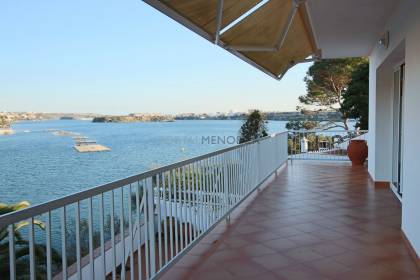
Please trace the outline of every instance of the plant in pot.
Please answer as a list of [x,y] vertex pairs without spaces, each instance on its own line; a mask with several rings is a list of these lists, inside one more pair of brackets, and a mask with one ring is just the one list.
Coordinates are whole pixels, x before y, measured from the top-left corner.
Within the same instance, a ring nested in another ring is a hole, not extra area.
[[351,140],[347,150],[348,156],[350,159],[352,163],[352,165],[363,165],[365,161],[368,156],[368,147],[366,141],[367,140],[356,139],[352,139],[354,140]]

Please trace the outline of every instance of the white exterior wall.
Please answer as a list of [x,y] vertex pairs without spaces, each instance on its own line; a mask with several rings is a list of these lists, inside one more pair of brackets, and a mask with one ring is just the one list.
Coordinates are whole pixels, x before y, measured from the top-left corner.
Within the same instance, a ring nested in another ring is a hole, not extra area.
[[404,155],[403,180],[404,191],[403,200],[403,207],[402,226],[403,230],[420,256],[420,151],[419,147],[420,143],[420,15],[420,7],[417,8],[417,19],[408,29],[406,41],[406,91],[404,107],[405,112],[404,121],[404,130],[403,151]]
[[406,66],[406,74],[404,98],[403,133],[402,147],[403,157],[403,164],[402,183],[403,187],[402,210],[402,229],[416,251],[420,255],[420,131],[420,0],[401,0],[399,6],[391,17],[387,27],[383,31],[390,31],[390,47],[386,49],[378,45],[374,49],[370,57],[371,64],[370,69],[370,79],[369,150],[369,171],[374,181],[391,181],[392,171],[392,137],[392,115],[393,69],[404,59]]

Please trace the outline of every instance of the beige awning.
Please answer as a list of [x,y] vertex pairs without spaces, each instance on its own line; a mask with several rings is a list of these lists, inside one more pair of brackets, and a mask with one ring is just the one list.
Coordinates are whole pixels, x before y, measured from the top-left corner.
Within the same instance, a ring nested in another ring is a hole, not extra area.
[[306,4],[301,0],[180,0],[143,0],[146,2],[210,41],[214,42],[244,60],[275,78],[281,78],[288,69],[296,64],[316,57],[318,53],[306,11]]
[[[167,6],[186,18],[203,30],[210,34],[215,34],[216,30],[217,4],[217,0],[162,0],[161,2],[167,5]],[[223,3],[223,7],[221,25],[222,29],[260,2],[262,0],[225,0]]]

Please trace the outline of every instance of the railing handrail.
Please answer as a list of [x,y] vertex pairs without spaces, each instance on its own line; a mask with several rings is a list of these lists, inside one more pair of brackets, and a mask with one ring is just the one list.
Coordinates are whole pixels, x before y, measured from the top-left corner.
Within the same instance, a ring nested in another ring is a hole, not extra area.
[[338,133],[355,132],[366,133],[369,131],[367,130],[358,130],[354,129],[348,130],[332,130],[324,129],[326,130],[320,129],[315,129],[313,130],[289,130],[286,132],[291,133],[319,133],[323,132],[334,133]]
[[349,161],[350,159],[347,153],[349,145],[355,139],[367,141],[369,130],[357,130],[359,129],[342,130],[312,129],[314,130],[295,130],[289,131],[289,141],[288,148],[289,158],[291,161],[296,160],[316,160],[339,161]]
[[238,149],[244,146],[248,145],[281,135],[290,132],[288,131],[284,131],[254,140],[218,150],[167,165],[153,169],[134,175],[121,179],[84,190],[68,195],[42,203],[31,206],[27,208],[0,216],[0,229],[17,222],[34,217],[70,204],[113,190],[142,180],[161,173],[166,172],[191,163],[199,161],[231,151]]

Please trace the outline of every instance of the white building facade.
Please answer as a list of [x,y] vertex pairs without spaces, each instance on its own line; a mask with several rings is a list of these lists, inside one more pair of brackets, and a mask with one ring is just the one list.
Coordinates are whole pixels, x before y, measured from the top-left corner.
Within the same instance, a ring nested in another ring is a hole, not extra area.
[[398,2],[387,22],[383,27],[382,34],[389,33],[389,47],[377,43],[369,56],[370,60],[369,137],[369,173],[376,182],[389,182],[391,187],[402,202],[402,230],[416,252],[420,256],[420,151],[418,147],[420,143],[420,116],[419,112],[420,104],[420,1],[412,0],[397,1]]

